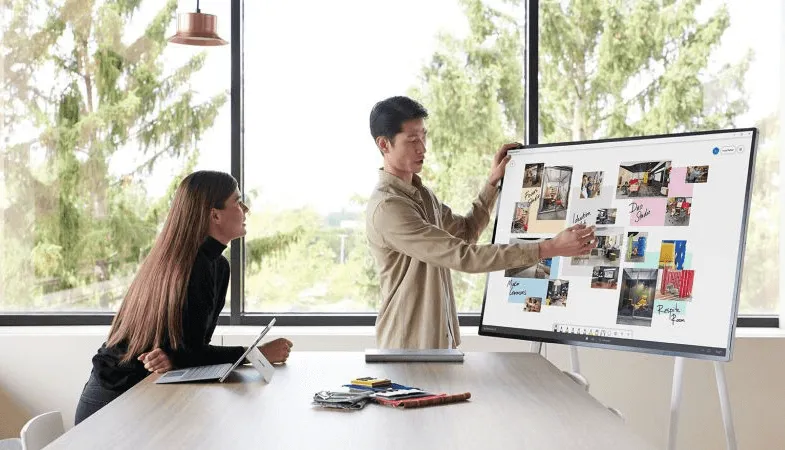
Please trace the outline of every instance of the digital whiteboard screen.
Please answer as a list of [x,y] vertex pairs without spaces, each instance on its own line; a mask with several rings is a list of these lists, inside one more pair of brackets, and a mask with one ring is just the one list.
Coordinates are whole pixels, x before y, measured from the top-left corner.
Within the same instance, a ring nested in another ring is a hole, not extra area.
[[590,254],[579,257],[554,257],[535,265],[488,274],[479,335],[646,352],[715,360],[730,360],[738,305],[741,272],[757,136],[756,128],[696,133],[529,146],[511,152],[497,207],[493,243],[535,242],[553,237],[559,232],[576,223],[596,226],[596,237]]

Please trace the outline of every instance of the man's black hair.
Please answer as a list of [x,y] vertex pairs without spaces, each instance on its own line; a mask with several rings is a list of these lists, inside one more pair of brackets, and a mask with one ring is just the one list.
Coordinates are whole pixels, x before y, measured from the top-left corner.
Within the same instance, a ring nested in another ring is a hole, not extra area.
[[394,96],[381,101],[375,104],[370,114],[370,129],[372,137],[376,140],[380,136],[387,137],[392,143],[395,135],[401,132],[403,123],[409,120],[427,118],[428,113],[424,106],[416,101],[404,96]]

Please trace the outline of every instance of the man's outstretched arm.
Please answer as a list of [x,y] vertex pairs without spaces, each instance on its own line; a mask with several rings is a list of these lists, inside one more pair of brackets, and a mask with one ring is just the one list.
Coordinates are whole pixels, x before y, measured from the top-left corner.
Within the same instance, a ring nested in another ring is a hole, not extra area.
[[380,203],[371,213],[371,225],[376,235],[380,237],[386,247],[426,263],[470,273],[480,273],[522,267],[530,267],[542,259],[558,256],[573,256],[587,254],[593,246],[594,236],[593,228],[582,225],[575,225],[563,231],[553,239],[535,243],[511,244],[492,244],[480,245],[467,242],[426,221],[411,204],[401,198],[389,198]]

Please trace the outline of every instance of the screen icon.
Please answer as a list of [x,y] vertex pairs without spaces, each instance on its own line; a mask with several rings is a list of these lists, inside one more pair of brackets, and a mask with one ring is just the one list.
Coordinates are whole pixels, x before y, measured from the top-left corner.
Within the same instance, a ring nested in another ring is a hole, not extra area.
[[720,151],[721,150],[717,147],[715,147],[712,149],[712,153],[715,155],[718,155]]

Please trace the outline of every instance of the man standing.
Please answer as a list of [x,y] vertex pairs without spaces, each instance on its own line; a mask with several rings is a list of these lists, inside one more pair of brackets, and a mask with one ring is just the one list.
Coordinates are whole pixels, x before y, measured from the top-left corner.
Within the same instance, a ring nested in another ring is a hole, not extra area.
[[488,272],[536,265],[539,260],[559,256],[576,256],[586,254],[591,250],[594,237],[593,228],[577,225],[564,230],[551,240],[528,244],[475,244],[487,224],[498,193],[497,183],[501,180],[510,157],[506,151],[520,146],[516,143],[503,145],[494,157],[489,178],[465,216],[455,215],[448,206],[441,203],[416,174],[422,170],[426,152],[426,135],[425,120],[428,115],[424,107],[412,99],[400,96],[386,99],[376,104],[370,113],[370,131],[384,160],[377,184],[367,205],[366,226],[370,248],[379,270],[382,301],[376,324],[377,344],[379,348],[453,348],[461,344],[450,269],[473,273]]

